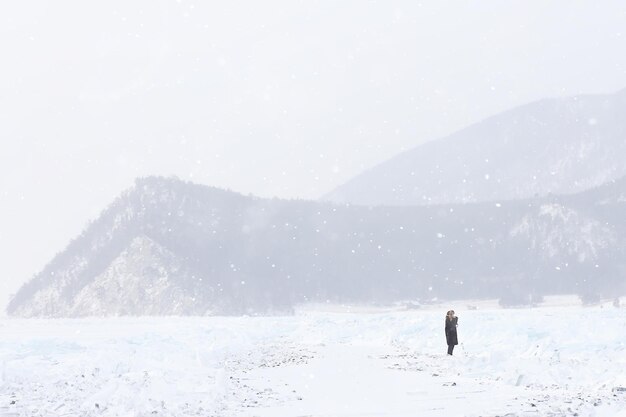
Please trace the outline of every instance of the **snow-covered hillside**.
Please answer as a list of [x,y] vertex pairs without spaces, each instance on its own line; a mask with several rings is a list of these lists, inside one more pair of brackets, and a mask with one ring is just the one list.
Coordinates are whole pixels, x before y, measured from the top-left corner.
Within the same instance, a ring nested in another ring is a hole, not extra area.
[[172,179],[145,178],[118,199],[40,273],[20,289],[9,305],[8,314],[25,317],[62,317],[134,315],[283,314],[302,302],[356,302],[387,303],[400,300],[465,297],[504,297],[513,304],[555,293],[577,293],[590,299],[622,295],[626,290],[626,218],[623,214],[626,179],[576,195],[492,203],[419,207],[379,207],[339,206],[329,203],[260,199]]
[[[490,309],[469,310],[463,302],[425,310],[351,313],[305,311],[289,317],[124,318],[64,320],[0,320],[0,415],[5,416],[231,416],[288,417],[357,416],[485,416],[626,416],[626,346],[622,336],[626,333],[626,320],[622,310],[609,305],[584,308],[575,306],[504,310]],[[443,329],[445,309],[453,307],[459,316],[459,344],[453,357],[446,356]]]
[[612,95],[581,96],[564,99],[544,100],[516,108],[492,117],[442,139],[430,142],[403,153],[357,176],[323,198],[335,202],[369,205],[420,205],[509,200],[556,194],[575,193],[601,185],[626,175],[626,93],[626,89]]

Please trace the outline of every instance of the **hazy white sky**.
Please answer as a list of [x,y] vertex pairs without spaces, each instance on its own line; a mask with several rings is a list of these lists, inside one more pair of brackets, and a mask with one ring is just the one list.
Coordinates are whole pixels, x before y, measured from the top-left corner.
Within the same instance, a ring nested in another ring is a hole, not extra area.
[[446,134],[492,114],[532,100],[551,96],[613,92],[626,86],[626,2],[620,1],[413,1],[258,1],[110,0],[101,2],[30,0],[0,3],[0,307],[4,307],[8,295],[39,270],[138,175],[171,175],[201,183],[264,196],[316,198],[365,169],[411,147]]

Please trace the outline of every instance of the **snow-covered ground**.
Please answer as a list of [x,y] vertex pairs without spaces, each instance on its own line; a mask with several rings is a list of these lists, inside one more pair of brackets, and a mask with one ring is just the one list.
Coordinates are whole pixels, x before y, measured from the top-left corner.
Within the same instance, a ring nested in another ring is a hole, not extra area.
[[592,307],[556,306],[527,309],[467,308],[467,302],[452,306],[459,317],[459,342],[454,357],[445,356],[444,317],[447,307],[397,311],[364,308],[302,309],[292,317],[190,318],[129,318],[62,320],[0,320],[0,416],[319,416],[626,416],[626,311],[609,305]]

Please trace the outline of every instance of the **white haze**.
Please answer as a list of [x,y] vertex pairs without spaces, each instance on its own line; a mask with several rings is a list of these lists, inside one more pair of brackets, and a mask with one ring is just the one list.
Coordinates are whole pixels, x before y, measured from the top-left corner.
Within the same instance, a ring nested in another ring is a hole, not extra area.
[[626,86],[626,4],[620,1],[514,1],[450,2],[434,1],[274,1],[203,2],[163,1],[41,1],[3,2],[0,7],[0,306],[3,312],[8,295],[38,271],[139,175],[165,175],[262,196],[315,199],[368,168],[406,149],[454,131],[497,112],[543,97],[612,92]]

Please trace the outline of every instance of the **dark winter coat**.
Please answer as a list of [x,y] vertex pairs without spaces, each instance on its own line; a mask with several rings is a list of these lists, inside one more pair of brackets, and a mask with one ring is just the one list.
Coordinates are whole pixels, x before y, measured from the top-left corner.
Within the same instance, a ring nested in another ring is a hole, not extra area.
[[458,345],[457,332],[458,317],[454,317],[451,321],[446,316],[445,323],[445,331],[447,344],[448,346],[453,345]]

